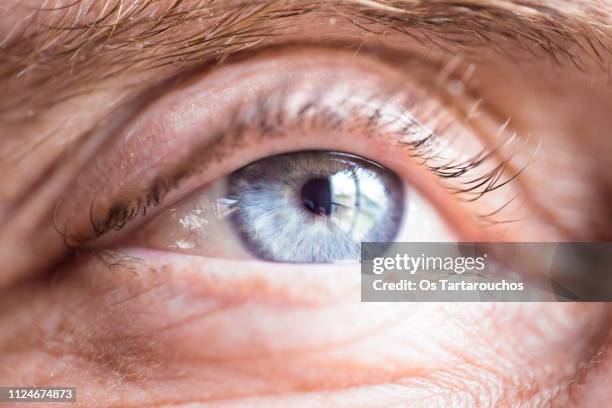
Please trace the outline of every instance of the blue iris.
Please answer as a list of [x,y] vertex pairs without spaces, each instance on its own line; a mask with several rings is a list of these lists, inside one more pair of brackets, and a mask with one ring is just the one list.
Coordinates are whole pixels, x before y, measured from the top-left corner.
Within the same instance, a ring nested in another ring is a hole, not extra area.
[[360,257],[360,242],[365,241],[390,242],[396,237],[402,218],[404,207],[404,187],[398,176],[378,164],[350,154],[326,151],[307,151],[268,157],[241,168],[229,177],[228,195],[236,202],[231,220],[247,249],[259,258],[272,261],[321,263],[350,260],[357,261]]

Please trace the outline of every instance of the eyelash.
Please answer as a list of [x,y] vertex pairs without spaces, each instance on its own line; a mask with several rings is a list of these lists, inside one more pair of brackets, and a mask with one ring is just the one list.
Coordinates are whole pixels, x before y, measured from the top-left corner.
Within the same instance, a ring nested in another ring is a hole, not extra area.
[[[272,95],[262,95],[254,104],[236,106],[229,116],[228,122],[214,133],[213,142],[196,148],[183,166],[165,175],[160,175],[144,190],[128,199],[115,201],[101,218],[97,219],[95,215],[95,197],[90,208],[90,222],[96,239],[111,230],[122,230],[129,221],[140,215],[145,216],[148,210],[159,205],[168,192],[177,187],[182,180],[204,169],[203,161],[220,160],[243,143],[246,131],[255,131],[257,135],[267,138],[283,136],[283,127],[304,129],[315,124],[320,127],[331,130],[348,130],[344,127],[355,127],[354,123],[347,126],[347,121],[365,120],[364,130],[367,137],[380,137],[388,125],[397,126],[397,121],[403,121],[401,128],[392,132],[400,148],[409,148],[412,157],[421,161],[421,165],[441,179],[446,180],[474,176],[461,183],[461,187],[445,187],[455,196],[464,196],[465,201],[473,202],[513,181],[523,171],[524,167],[502,180],[512,157],[505,158],[491,170],[479,175],[478,170],[486,163],[514,143],[514,136],[491,148],[485,148],[466,160],[455,162],[451,159],[440,164],[439,145],[442,137],[452,139],[451,132],[456,123],[448,123],[426,132],[420,123],[393,116],[390,121],[385,121],[382,114],[390,104],[389,100],[395,96],[392,91],[387,98],[378,101],[374,98],[363,101],[360,107],[346,98],[337,105],[343,109],[349,105],[349,111],[371,111],[370,115],[344,117],[329,106],[322,106],[318,96],[302,103],[294,117],[288,118],[285,107],[289,105],[284,87],[280,91]],[[418,119],[420,105],[427,105],[423,98],[416,98],[403,104]],[[480,217],[486,224],[498,223],[492,218],[507,206],[508,201],[498,209]],[[414,134],[425,133],[424,137],[414,140]],[[80,243],[87,240],[75,240]]]

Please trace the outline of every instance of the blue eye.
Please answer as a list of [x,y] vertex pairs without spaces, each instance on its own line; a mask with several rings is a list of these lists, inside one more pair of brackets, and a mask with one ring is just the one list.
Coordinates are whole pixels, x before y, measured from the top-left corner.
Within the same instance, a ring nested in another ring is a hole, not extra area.
[[403,183],[394,173],[375,163],[349,154],[325,151],[308,151],[268,157],[248,165],[234,172],[228,179],[228,196],[236,203],[230,219],[248,251],[259,258],[272,261],[320,263],[359,259],[361,241],[392,241],[397,235],[403,215],[404,201]]

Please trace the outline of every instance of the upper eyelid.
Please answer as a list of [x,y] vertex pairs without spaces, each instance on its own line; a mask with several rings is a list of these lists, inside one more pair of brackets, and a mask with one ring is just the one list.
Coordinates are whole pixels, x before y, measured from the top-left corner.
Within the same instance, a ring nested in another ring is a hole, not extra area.
[[[199,165],[191,168],[182,165],[153,180],[152,184],[142,193],[134,193],[132,201],[119,200],[109,207],[109,213],[93,222],[96,235],[101,235],[110,229],[120,229],[128,220],[133,218],[141,212],[146,210],[151,204],[157,205],[167,189],[178,183],[179,179],[188,176],[196,169],[200,169],[202,164],[199,159],[200,153],[211,154],[206,149],[210,147],[210,139],[194,149],[191,155]],[[252,122],[253,114],[252,106],[247,102],[247,109],[243,111],[244,106],[240,106],[235,109],[234,114],[227,116],[231,119],[219,128],[219,143],[215,147],[219,149],[225,148],[228,142],[230,146],[237,141],[227,137],[228,133],[240,136],[241,131]],[[416,140],[413,146],[409,146],[413,151],[423,153],[423,140]],[[276,98],[272,98],[277,105],[283,105],[283,91],[276,92]],[[411,106],[407,107],[408,111],[419,105],[414,99]],[[303,106],[315,105],[313,101],[304,101]],[[260,108],[265,107],[265,103],[254,104]],[[267,116],[254,114],[258,120]],[[269,93],[260,97],[265,99],[270,97]],[[384,103],[378,102],[380,107],[384,107]],[[244,118],[244,114],[250,114],[249,118]],[[214,129],[209,133],[214,135]],[[179,177],[175,176],[178,171]],[[267,126],[272,124],[263,124]]]
[[[220,160],[227,154],[224,149],[232,149],[239,143],[245,129],[256,132],[263,138],[269,138],[270,134],[283,125],[287,125],[279,115],[268,115],[269,112],[282,112],[276,107],[268,112],[266,103],[256,103],[256,114],[250,113],[246,119],[243,113],[242,106],[235,108],[234,113],[230,114],[231,120],[218,131],[213,132],[214,136],[210,139],[196,145],[189,157],[182,161],[180,165],[171,170],[164,176],[155,179],[153,183],[142,194],[135,197],[135,201],[120,201],[116,203],[110,213],[97,224],[93,224],[97,235],[101,235],[110,229],[121,229],[125,223],[150,207],[158,205],[169,190],[177,186],[181,180],[201,171],[211,162],[215,160]],[[425,151],[421,148],[428,139],[436,136],[432,133],[423,139],[403,145],[416,154]],[[317,101],[313,99],[304,103],[303,108],[316,112]],[[340,128],[345,121],[339,122],[331,120],[324,125]],[[309,118],[315,120],[329,112],[319,111]],[[262,95],[262,98],[270,100],[270,95]],[[277,106],[283,105],[282,99],[277,101]],[[325,119],[332,120],[328,115]],[[410,125],[406,126],[419,126],[418,124]],[[408,127],[405,132],[411,132]],[[204,154],[213,151],[213,154]]]

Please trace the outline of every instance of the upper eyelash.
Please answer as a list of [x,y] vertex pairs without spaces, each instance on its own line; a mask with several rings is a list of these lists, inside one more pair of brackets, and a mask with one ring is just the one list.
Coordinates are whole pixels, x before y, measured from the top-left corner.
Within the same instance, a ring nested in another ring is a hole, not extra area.
[[[146,215],[148,209],[159,205],[167,193],[177,186],[181,180],[203,170],[212,157],[219,160],[226,156],[229,150],[240,145],[246,130],[255,131],[257,135],[268,138],[282,135],[282,127],[296,127],[313,125],[324,126],[331,130],[341,130],[346,121],[358,119],[354,117],[345,118],[320,103],[320,95],[304,102],[293,119],[298,123],[290,123],[283,106],[286,99],[286,87],[281,87],[277,93],[272,95],[261,95],[255,102],[248,105],[238,105],[229,116],[227,124],[216,131],[211,139],[215,141],[195,148],[189,159],[183,161],[188,163],[166,174],[160,174],[144,189],[127,200],[121,199],[114,202],[99,220],[95,215],[95,197],[90,208],[90,221],[93,231],[93,238],[99,237],[111,230],[120,230],[131,220],[140,215]],[[435,139],[442,137],[449,137],[447,129],[444,135],[436,129],[432,129],[426,136],[417,140],[400,141],[398,146],[410,149],[412,157],[420,159],[423,166],[441,179],[452,179],[475,174],[472,178],[463,182],[461,187],[445,186],[452,194],[464,196],[466,201],[475,201],[487,194],[502,187],[518,177],[524,168],[502,179],[503,174],[507,174],[507,166],[511,158],[502,159],[493,170],[479,175],[476,170],[495,157],[497,152],[503,148],[507,141],[490,148],[484,148],[470,158],[461,162],[432,163],[440,159],[435,148]],[[365,126],[361,128],[371,132],[367,137],[377,137],[385,127],[392,123],[383,121],[383,117],[380,113],[388,102],[384,99],[374,97],[363,102],[366,106],[378,99],[378,105],[369,116],[363,118]],[[404,134],[393,132],[398,136],[412,136],[415,128],[419,123],[407,121],[405,126],[400,129]],[[501,208],[481,216],[485,222],[494,223],[493,217],[509,204],[505,203]],[[417,98],[407,102],[408,109],[417,107],[422,100]],[[348,103],[348,97],[340,105]],[[389,99],[394,96],[391,92]],[[306,123],[305,118],[311,121]]]

